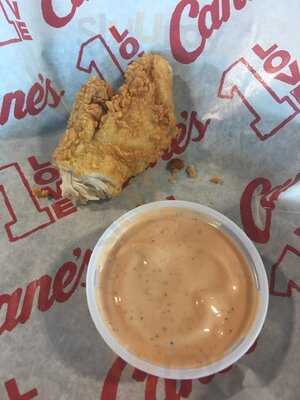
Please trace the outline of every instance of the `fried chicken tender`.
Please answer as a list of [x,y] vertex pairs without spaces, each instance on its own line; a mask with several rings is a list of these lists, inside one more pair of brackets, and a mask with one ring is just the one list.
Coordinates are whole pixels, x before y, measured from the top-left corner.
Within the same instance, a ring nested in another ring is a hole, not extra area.
[[88,201],[113,197],[119,195],[128,179],[142,172],[152,163],[158,160],[161,156],[162,152],[170,146],[171,141],[177,134],[175,113],[172,92],[172,70],[167,61],[161,56],[149,54],[143,56],[129,66],[125,74],[125,84],[114,94],[111,87],[104,81],[96,77],[90,78],[86,84],[82,86],[76,98],[66,131],[53,155],[54,162],[60,170],[62,178],[62,193],[83,203]]

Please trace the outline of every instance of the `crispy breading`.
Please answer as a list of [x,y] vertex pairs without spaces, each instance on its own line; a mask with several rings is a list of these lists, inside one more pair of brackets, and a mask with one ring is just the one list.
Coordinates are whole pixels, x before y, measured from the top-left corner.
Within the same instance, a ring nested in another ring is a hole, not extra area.
[[53,156],[55,162],[62,174],[63,184],[62,188],[64,192],[83,201],[93,199],[116,196],[121,192],[123,185],[129,178],[138,174],[143,171],[152,163],[158,160],[164,150],[168,148],[172,140],[176,135],[176,121],[172,93],[172,72],[171,68],[165,59],[157,55],[145,55],[136,61],[130,64],[125,74],[125,83],[114,95],[110,85],[96,77],[90,78],[77,94],[66,132]]

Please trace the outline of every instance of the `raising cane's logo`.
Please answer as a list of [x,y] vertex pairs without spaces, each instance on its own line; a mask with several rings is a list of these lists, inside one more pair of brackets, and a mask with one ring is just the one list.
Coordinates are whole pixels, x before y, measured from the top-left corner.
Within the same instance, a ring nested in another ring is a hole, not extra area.
[[[23,288],[19,287],[10,293],[0,293],[0,335],[11,332],[19,326],[24,326],[30,319],[32,313],[37,309],[41,312],[46,312],[58,303],[65,303],[71,298],[79,286],[85,287],[85,273],[91,254],[91,249],[83,250],[77,247],[73,251],[71,257],[59,267],[54,277],[48,275],[44,275],[39,278],[32,281]],[[35,398],[39,394],[38,390],[34,388],[24,393],[24,387],[21,392],[15,378],[11,378],[4,383],[9,400],[29,400]]]
[[[264,244],[269,243],[273,216],[277,202],[281,194],[300,183],[300,172],[296,176],[287,180],[281,184],[274,187],[267,178],[259,177],[250,182],[245,189],[242,195],[240,205],[241,218],[244,229],[250,239],[257,243]],[[294,291],[300,292],[300,276],[299,272],[300,247],[296,248],[290,243],[284,245],[282,249],[279,249],[279,256],[271,268],[270,275],[270,294],[275,296],[286,297],[291,297]],[[293,239],[300,237],[300,226],[292,232]],[[281,279],[283,275],[286,279]]]
[[35,156],[29,156],[28,161],[33,173],[33,182],[35,187],[47,192],[52,201],[46,201],[46,205],[42,206],[42,199],[37,199],[33,194],[30,184],[25,175],[21,166],[16,162],[4,165],[0,165],[0,227],[6,234],[7,238],[11,243],[23,239],[76,212],[77,209],[70,199],[62,197],[61,186],[61,179],[58,170],[49,162],[40,163]]
[[38,392],[36,388],[30,390],[25,393],[21,394],[18,385],[16,381],[17,380],[13,378],[5,382],[5,386],[8,397],[8,400],[30,400],[38,396]]
[[[173,56],[179,63],[188,64],[193,62],[203,53],[208,39],[212,36],[213,32],[219,30],[223,23],[227,22],[230,18],[231,14],[231,6],[229,0],[213,0],[211,4],[206,5],[201,8],[199,0],[181,0],[177,5],[172,15],[170,23],[170,45]],[[200,41],[198,46],[193,50],[188,50],[184,45],[182,40],[184,36],[181,30],[183,26],[183,16],[187,13],[190,20],[192,19],[198,27],[200,35]],[[233,0],[233,7],[238,11],[244,9],[248,1],[249,0]],[[208,24],[208,17],[210,17],[211,22]]]
[[57,271],[54,277],[48,275],[44,275],[37,279],[31,282],[24,288],[19,287],[10,293],[4,293],[0,294],[0,336],[5,332],[10,332],[15,329],[18,325],[23,325],[29,320],[33,309],[37,308],[40,312],[45,312],[54,306],[55,303],[63,303],[69,300],[79,286],[84,278],[84,273],[87,267],[91,254],[91,250],[87,249],[84,253],[80,248],[75,248],[72,255],[72,259],[64,263]]
[[6,124],[12,114],[17,119],[22,119],[29,115],[34,116],[40,113],[48,106],[51,108],[55,108],[60,104],[61,98],[64,94],[64,89],[58,92],[55,88],[51,80],[47,78],[45,79],[42,74],[38,75],[39,80],[31,86],[27,94],[20,89],[15,91],[4,94],[0,102],[0,126]]
[[[90,38],[81,45],[76,65],[78,70],[87,73],[96,72],[100,78],[112,83],[120,78],[120,75],[124,75],[125,70],[135,57],[141,57],[144,53],[139,42],[135,37],[131,36],[128,30],[120,31],[118,29],[114,24],[109,29],[105,38],[103,35],[99,34]],[[103,70],[103,53],[106,57],[106,63],[105,70]]]
[[42,12],[43,17],[47,24],[53,27],[57,28],[61,28],[68,24],[73,18],[75,15],[78,8],[83,4],[85,0],[76,0],[66,1],[70,3],[70,7],[69,11],[66,15],[62,16],[61,16],[56,12],[54,7],[53,4],[53,0],[42,0],[41,4]]
[[[244,57],[240,58],[229,66],[222,75],[218,93],[219,98],[226,100],[233,100],[234,97],[239,96],[242,102],[253,116],[250,127],[260,141],[264,141],[272,137],[279,132],[297,116],[300,114],[300,70],[298,61],[286,50],[279,48],[277,44],[270,46],[263,46],[257,43],[253,46],[249,55],[251,62]],[[265,111],[266,107],[269,107],[273,116],[269,119]]]
[[[270,238],[270,235],[273,213],[276,207],[276,204],[281,194],[300,182],[300,172],[296,176],[287,180],[281,184],[273,187],[269,179],[261,177],[256,178],[249,183],[242,194],[240,205],[240,210],[243,227],[249,238],[256,243],[264,244],[268,242]],[[259,216],[259,223],[257,220],[257,216]]]
[[[165,400],[172,400],[189,399],[195,386],[200,383],[205,385],[210,383],[214,378],[216,374],[215,374],[201,378],[197,380],[183,380],[179,381],[179,388],[176,380],[168,379],[164,379]],[[113,364],[109,371],[104,382],[101,393],[100,400],[117,400],[120,382],[125,369],[129,367],[125,361],[119,357],[118,357]],[[144,399],[149,400],[157,400],[157,389],[159,378],[148,374],[138,369],[134,369],[132,375],[132,379],[137,382],[144,383]],[[235,366],[232,365],[217,374],[222,375],[230,371]],[[247,355],[255,351],[257,346],[257,340],[252,347],[248,350]]]
[[17,1],[7,0],[0,0],[0,47],[19,42],[29,40],[33,40],[30,34],[26,23],[22,19]]

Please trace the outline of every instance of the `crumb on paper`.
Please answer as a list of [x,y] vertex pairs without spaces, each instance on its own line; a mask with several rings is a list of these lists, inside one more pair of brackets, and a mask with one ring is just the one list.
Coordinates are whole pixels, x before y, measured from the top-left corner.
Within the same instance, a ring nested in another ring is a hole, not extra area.
[[198,173],[194,165],[188,165],[185,170],[188,176],[189,177],[193,179],[195,179],[198,175]]
[[172,174],[175,173],[176,173],[184,168],[185,165],[183,160],[176,158],[172,159],[167,163],[167,168]]
[[218,176],[212,176],[214,177],[210,178],[210,182],[216,184],[223,184],[223,180]]
[[35,197],[40,198],[46,198],[50,196],[48,195],[50,195],[48,190],[46,189],[36,188],[32,188],[32,192]]
[[177,175],[185,166],[184,161],[180,159],[176,158],[174,158],[167,163],[167,170],[170,171],[171,175],[168,180],[169,182],[173,184],[176,183],[176,179]]

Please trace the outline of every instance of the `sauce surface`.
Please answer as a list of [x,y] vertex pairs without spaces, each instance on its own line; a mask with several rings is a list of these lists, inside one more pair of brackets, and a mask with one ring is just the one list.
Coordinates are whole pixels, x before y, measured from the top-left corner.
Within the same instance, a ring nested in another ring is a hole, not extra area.
[[221,358],[232,345],[248,331],[255,317],[258,301],[258,294],[251,272],[243,255],[229,237],[211,223],[206,222],[201,215],[193,211],[175,208],[167,208],[142,217],[129,227],[108,252],[101,269],[99,297],[102,314],[113,335],[132,353],[147,361],[160,366],[175,368],[192,368],[205,365]]

